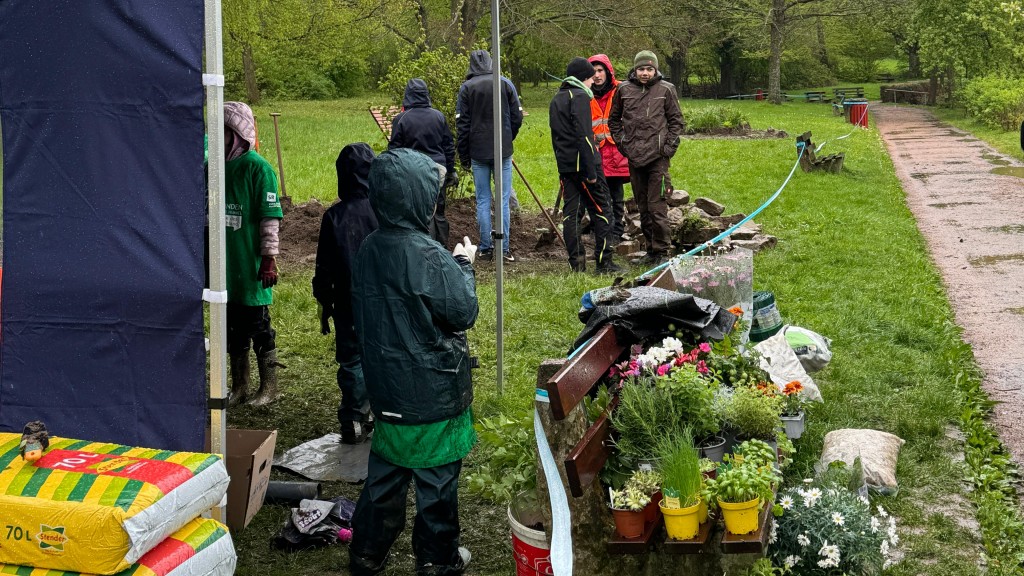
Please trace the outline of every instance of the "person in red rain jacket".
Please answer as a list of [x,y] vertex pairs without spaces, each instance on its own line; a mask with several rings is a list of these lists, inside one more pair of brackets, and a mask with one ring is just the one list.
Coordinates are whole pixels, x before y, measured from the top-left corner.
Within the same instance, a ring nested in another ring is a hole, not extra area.
[[609,57],[603,53],[589,57],[589,61],[595,68],[594,82],[591,88],[594,96],[591,102],[592,125],[601,154],[603,168],[611,195],[612,207],[612,233],[610,237],[613,245],[620,241],[624,232],[624,185],[630,182],[630,174],[627,160],[620,152],[610,133],[608,120],[613,98],[619,84]]

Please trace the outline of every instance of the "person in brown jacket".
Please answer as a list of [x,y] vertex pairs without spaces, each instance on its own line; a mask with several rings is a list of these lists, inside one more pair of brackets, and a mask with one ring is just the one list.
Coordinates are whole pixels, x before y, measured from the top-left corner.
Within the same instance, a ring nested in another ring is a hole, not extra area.
[[665,197],[670,161],[678,148],[685,124],[679,105],[675,87],[664,79],[658,69],[658,59],[653,52],[645,50],[637,54],[627,82],[621,83],[614,97],[608,122],[612,138],[617,143],[619,150],[628,160],[631,185],[641,219],[641,227],[647,246],[647,254],[641,263],[653,265],[661,263],[667,258],[672,247],[667,213],[668,209]]

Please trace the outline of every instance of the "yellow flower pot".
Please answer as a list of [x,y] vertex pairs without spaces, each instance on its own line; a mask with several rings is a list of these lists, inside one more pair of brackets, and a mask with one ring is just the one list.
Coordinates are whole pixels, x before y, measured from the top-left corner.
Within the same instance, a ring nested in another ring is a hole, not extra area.
[[677,540],[688,540],[693,538],[698,534],[699,528],[699,513],[700,503],[686,508],[677,508],[673,509],[664,507],[664,503],[659,505],[663,514],[666,528],[669,538]]
[[698,515],[699,523],[703,524],[707,522],[709,515],[709,510],[707,504],[702,497],[698,505],[699,506]]
[[732,534],[741,535],[750,533],[756,531],[758,527],[758,519],[760,507],[760,498],[756,498],[747,502],[735,503],[730,503],[719,500],[719,504],[727,530]]

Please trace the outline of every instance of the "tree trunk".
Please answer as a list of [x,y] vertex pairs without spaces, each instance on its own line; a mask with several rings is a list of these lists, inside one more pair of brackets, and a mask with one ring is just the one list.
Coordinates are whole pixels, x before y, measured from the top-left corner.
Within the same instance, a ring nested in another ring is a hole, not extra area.
[[244,43],[242,53],[244,80],[246,92],[247,100],[249,104],[258,104],[261,99],[256,77],[256,68],[253,56],[252,46],[248,43]]
[[[723,41],[718,45],[717,50],[719,62],[720,82],[717,96],[721,97],[737,93],[735,73],[735,67],[737,60],[736,40],[730,38]],[[702,98],[707,96],[703,93]]]
[[772,7],[769,18],[770,36],[769,79],[768,94],[770,103],[782,104],[781,81],[781,60],[783,44],[785,9],[785,0],[772,0]]
[[911,44],[907,45],[905,49],[908,57],[908,73],[911,79],[921,78],[923,76],[921,68],[920,55],[920,44],[916,41]]
[[933,106],[936,104],[937,100],[938,89],[939,83],[938,78],[937,71],[933,69],[930,75],[928,99],[927,104]]
[[818,46],[816,51],[818,60],[826,67],[830,67],[826,44],[825,32],[822,19],[819,16],[816,21],[817,37]]
[[672,54],[666,58],[668,64],[670,69],[673,82],[677,86],[677,91],[680,96],[691,96],[691,91],[688,79],[689,74],[687,63],[687,48],[677,46]]
[[462,36],[461,41],[463,50],[467,51],[471,50],[476,40],[476,32],[481,13],[480,0],[465,0],[462,6]]

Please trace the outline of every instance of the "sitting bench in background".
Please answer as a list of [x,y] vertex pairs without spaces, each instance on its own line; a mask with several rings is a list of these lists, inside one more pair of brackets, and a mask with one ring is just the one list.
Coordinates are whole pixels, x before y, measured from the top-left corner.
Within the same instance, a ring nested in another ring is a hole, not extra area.
[[837,103],[842,103],[843,100],[854,98],[864,98],[864,87],[845,87],[843,88],[837,88],[833,89],[834,99]]

